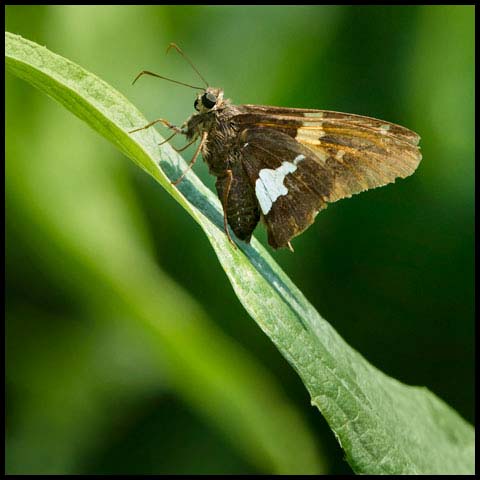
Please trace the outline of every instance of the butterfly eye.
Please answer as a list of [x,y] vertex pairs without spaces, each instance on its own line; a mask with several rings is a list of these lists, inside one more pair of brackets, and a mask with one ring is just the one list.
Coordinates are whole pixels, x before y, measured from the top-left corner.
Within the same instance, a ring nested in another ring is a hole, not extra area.
[[199,98],[195,99],[194,105],[194,109],[198,111],[199,111],[199,99],[197,99]]
[[210,109],[214,107],[216,103],[217,100],[214,94],[210,93],[206,93],[201,97],[202,103],[206,108]]

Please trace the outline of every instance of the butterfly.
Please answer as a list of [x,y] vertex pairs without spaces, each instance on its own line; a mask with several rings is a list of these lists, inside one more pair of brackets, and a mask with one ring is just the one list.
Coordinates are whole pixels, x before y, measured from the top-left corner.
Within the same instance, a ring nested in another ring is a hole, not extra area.
[[194,102],[195,113],[179,128],[160,118],[130,133],[148,128],[157,123],[162,123],[174,132],[166,141],[178,134],[184,135],[189,143],[178,152],[199,140],[198,145],[187,169],[174,184],[178,184],[195,162],[200,153],[216,180],[216,189],[223,208],[224,229],[233,246],[227,223],[238,239],[249,242],[256,226],[261,221],[266,225],[269,245],[275,249],[286,247],[293,251],[291,240],[309,227],[314,221],[316,215],[330,203],[363,191],[384,185],[409,176],[415,171],[422,157],[418,145],[420,137],[411,130],[395,124],[364,116],[325,110],[280,107],[256,105],[236,105],[224,97],[223,89],[211,87],[177,45],[169,44],[182,54],[205,83],[206,87],[197,87],[146,71],[141,72],[134,81],[143,75],[150,75],[201,90]]

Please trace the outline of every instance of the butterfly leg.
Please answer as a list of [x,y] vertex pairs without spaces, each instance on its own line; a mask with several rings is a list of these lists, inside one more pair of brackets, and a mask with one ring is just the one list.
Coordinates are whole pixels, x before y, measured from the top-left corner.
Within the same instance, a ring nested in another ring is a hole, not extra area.
[[169,137],[158,144],[158,146],[160,146],[170,141],[173,137],[177,135],[178,132],[174,132],[173,134],[169,136]]
[[194,138],[194,139],[181,148],[179,149],[172,147],[175,151],[179,153],[185,150],[186,149],[195,142],[196,142],[197,138]]
[[[175,151],[179,153],[185,150],[186,149],[196,141],[197,140],[196,138],[181,148],[178,149],[172,146],[172,147]],[[166,143],[179,133],[178,132],[174,132],[173,134],[169,136],[169,137],[158,144],[158,146],[160,146]]]
[[227,203],[231,185],[233,177],[232,170],[227,168],[226,173],[228,178],[227,183],[225,189],[223,193],[222,204],[223,208],[224,230],[231,244],[236,248],[236,244],[233,241],[231,237],[228,229],[227,214]]
[[142,127],[130,131],[127,133],[132,133],[146,129],[147,129],[158,123],[161,123],[170,129],[175,131],[175,133],[184,133],[182,129],[171,124],[171,123],[164,119],[157,119]]
[[175,181],[171,183],[176,186],[177,185],[182,181],[188,171],[190,170],[197,159],[200,153],[201,149],[205,143],[207,138],[208,132],[206,131],[204,132],[203,132],[201,140],[194,154],[192,159],[189,164],[187,168],[182,174],[176,181]]

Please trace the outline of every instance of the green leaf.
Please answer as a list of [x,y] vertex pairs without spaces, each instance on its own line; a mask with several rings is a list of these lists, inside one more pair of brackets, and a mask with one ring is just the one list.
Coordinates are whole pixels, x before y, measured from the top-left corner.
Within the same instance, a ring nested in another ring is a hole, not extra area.
[[352,349],[316,311],[258,242],[253,238],[250,246],[239,242],[239,248],[233,250],[224,233],[221,206],[216,198],[191,171],[177,189],[172,186],[170,180],[177,178],[186,167],[184,160],[167,145],[157,147],[162,138],[153,128],[129,136],[128,131],[148,122],[121,94],[107,84],[78,66],[38,45],[15,35],[6,33],[6,63],[9,70],[54,98],[119,148],[122,152],[152,176],[176,199],[204,230],[241,303],[299,374],[311,396],[311,401],[323,414],[345,452],[348,461],[356,473],[391,474],[465,474],[474,472],[474,429],[451,408],[425,388],[405,385],[387,376],[368,363],[359,353]]
[[[120,154],[87,129],[65,110],[34,92],[18,93],[29,87],[15,78],[7,78],[7,108],[6,193],[8,230],[16,239],[8,239],[9,258],[26,258],[42,276],[27,279],[31,285],[46,278],[51,279],[47,295],[61,291],[68,300],[62,304],[76,305],[84,318],[80,320],[71,309],[61,311],[64,318],[45,329],[51,310],[49,302],[38,312],[7,311],[9,320],[18,330],[8,339],[11,380],[13,391],[28,392],[23,403],[14,405],[19,420],[8,433],[6,457],[8,473],[88,473],[92,467],[91,461],[105,445],[106,434],[125,413],[126,397],[142,402],[147,391],[160,400],[158,408],[163,409],[162,391],[171,392],[207,424],[213,439],[217,430],[239,456],[245,457],[236,467],[223,458],[205,458],[197,469],[203,453],[209,453],[208,441],[194,448],[186,464],[177,456],[171,459],[176,468],[188,473],[249,469],[264,473],[293,474],[317,474],[326,472],[324,457],[302,414],[265,367],[234,340],[225,335],[190,294],[159,268],[143,214],[130,187],[127,162],[118,162]],[[140,462],[137,467],[153,474],[168,469],[169,455],[162,431],[156,431],[158,455],[145,465]],[[196,430],[194,425],[182,424],[177,441]],[[83,325],[85,332],[71,329],[74,324]],[[150,451],[145,437],[140,450]],[[47,430],[48,441],[38,442]],[[126,343],[118,344],[123,331]],[[24,116],[24,111],[34,111],[34,115]]]

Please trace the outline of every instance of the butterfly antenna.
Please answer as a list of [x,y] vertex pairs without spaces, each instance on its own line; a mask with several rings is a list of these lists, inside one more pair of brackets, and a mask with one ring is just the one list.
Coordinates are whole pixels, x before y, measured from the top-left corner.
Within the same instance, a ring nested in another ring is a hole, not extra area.
[[188,57],[179,46],[174,43],[170,43],[167,49],[166,54],[167,52],[167,55],[171,48],[173,48],[180,54],[184,57],[184,58],[198,75],[200,77],[207,87],[209,86],[208,82],[205,79],[194,65]]
[[137,75],[132,83],[132,85],[136,83],[136,82],[141,76],[146,75],[153,76],[162,79],[185,86],[195,89],[202,90],[206,90],[202,87],[198,87],[175,80],[157,74],[149,71],[142,71]]

